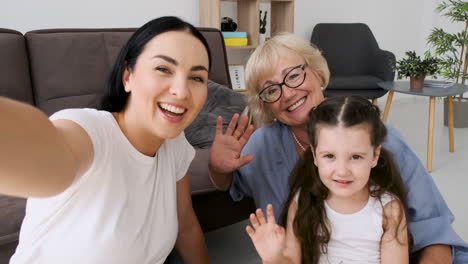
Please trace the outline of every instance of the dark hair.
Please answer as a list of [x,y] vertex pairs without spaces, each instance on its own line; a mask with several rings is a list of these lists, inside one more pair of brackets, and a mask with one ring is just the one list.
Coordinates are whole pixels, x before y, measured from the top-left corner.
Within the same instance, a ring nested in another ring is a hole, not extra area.
[[138,29],[134,33],[123,47],[120,52],[113,67],[112,71],[108,80],[105,94],[101,102],[101,109],[111,112],[121,112],[127,103],[128,94],[124,89],[122,77],[125,67],[129,70],[133,69],[139,56],[148,42],[156,36],[163,33],[171,31],[186,31],[201,41],[207,50],[209,62],[209,70],[211,67],[211,56],[209,46],[206,40],[200,31],[192,25],[176,17],[170,16],[165,16],[150,21]]
[[[281,223],[286,226],[288,210],[297,193],[299,193],[297,210],[293,222],[294,233],[301,245],[302,262],[316,264],[319,260],[321,254],[326,252],[331,233],[325,209],[324,202],[328,198],[329,191],[320,179],[318,169],[314,163],[312,151],[317,148],[317,126],[324,125],[351,127],[358,125],[366,125],[369,129],[371,144],[374,148],[381,146],[387,134],[386,128],[380,118],[380,109],[364,98],[356,96],[349,97],[334,97],[324,101],[309,113],[310,118],[308,129],[311,145],[296,165],[289,179],[290,191],[281,215]],[[371,171],[368,185],[370,196],[380,199],[384,193],[388,193],[400,203],[401,212],[398,227],[401,223],[407,208],[405,188],[399,172],[389,152],[382,147],[377,164]],[[411,237],[408,230],[408,238],[411,246]]]

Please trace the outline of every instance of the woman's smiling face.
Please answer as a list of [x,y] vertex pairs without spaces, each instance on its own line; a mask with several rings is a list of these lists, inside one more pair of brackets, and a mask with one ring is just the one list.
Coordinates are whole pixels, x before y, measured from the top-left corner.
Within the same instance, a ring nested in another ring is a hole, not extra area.
[[[305,73],[305,80],[301,85],[295,88],[290,88],[285,85],[282,85],[282,95],[279,100],[273,103],[269,104],[270,110],[276,118],[283,123],[292,126],[299,126],[307,123],[310,110],[324,100],[323,94],[321,88],[322,84],[316,73],[306,66],[304,69]],[[283,50],[274,71],[262,78],[259,84],[259,91],[272,84],[278,84],[282,82],[289,71],[297,66],[306,64],[305,60],[295,52]]]
[[124,89],[131,94],[124,111],[126,116],[131,117],[132,126],[143,130],[145,135],[150,135],[162,139],[176,138],[194,120],[206,101],[209,63],[207,51],[202,42],[189,33],[182,31],[170,31],[156,36],[146,44],[133,69],[125,70],[123,74]]

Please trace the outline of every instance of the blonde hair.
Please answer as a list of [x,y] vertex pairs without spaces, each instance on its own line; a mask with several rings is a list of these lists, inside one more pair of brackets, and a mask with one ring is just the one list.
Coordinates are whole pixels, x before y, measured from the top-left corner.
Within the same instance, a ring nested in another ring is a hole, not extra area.
[[284,51],[292,51],[304,58],[311,70],[316,73],[325,88],[328,84],[330,74],[326,60],[321,54],[320,50],[312,44],[290,33],[281,33],[257,47],[250,57],[247,62],[246,69],[247,102],[252,116],[257,127],[272,123],[275,117],[268,108],[267,104],[260,100],[258,93],[260,89],[258,85],[260,80],[274,71]]

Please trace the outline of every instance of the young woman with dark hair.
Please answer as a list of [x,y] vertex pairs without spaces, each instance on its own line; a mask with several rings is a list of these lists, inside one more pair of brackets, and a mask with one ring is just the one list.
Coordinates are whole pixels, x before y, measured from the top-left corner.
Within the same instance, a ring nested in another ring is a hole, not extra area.
[[[117,58],[107,83],[107,89],[102,101],[102,110],[113,112],[121,112],[126,105],[129,94],[125,91],[124,84],[122,80],[123,75],[122,75],[125,70],[132,71],[135,67],[137,60],[148,42],[157,35],[170,31],[185,31],[197,39],[202,43],[206,50],[209,51],[208,43],[199,30],[192,25],[175,17],[167,16],[169,17],[162,17],[157,19],[158,23],[153,23],[149,22],[141,27],[133,34],[125,45],[121,50]],[[211,54],[208,52],[208,64],[211,68]]]
[[389,152],[381,146],[388,131],[380,119],[380,110],[363,97],[336,97],[324,101],[310,112],[310,122],[308,128],[311,144],[297,164],[290,178],[290,191],[281,216],[281,221],[286,224],[286,231],[275,224],[272,205],[267,206],[267,222],[260,208],[250,217],[253,228],[249,226],[247,230],[257,250],[265,263],[309,263],[313,264],[340,263],[408,263],[410,239],[405,213],[406,207],[406,192],[398,170]]
[[0,168],[0,193],[28,198],[26,213],[20,233],[19,245],[10,263],[61,263],[113,263],[163,263],[175,245],[185,263],[208,263],[208,255],[202,232],[192,207],[189,180],[186,174],[195,152],[182,133],[198,114],[206,100],[210,53],[207,42],[198,30],[188,23],[175,17],[162,17],[149,22],[136,31],[121,51],[111,75],[101,110],[91,109],[68,109],[57,112],[49,118],[40,111],[28,105],[0,97],[0,121],[2,125],[0,132],[0,157],[3,164]]

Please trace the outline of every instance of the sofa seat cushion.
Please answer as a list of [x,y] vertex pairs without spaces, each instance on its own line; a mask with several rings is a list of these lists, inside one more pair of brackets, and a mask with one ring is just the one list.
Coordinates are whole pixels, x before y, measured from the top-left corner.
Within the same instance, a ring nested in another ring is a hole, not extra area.
[[0,195],[0,246],[8,244],[17,241],[20,229],[25,213],[26,199]]
[[384,81],[377,77],[369,75],[356,75],[350,76],[336,75],[331,77],[327,89],[349,89],[360,90],[375,89],[380,87],[376,83]]
[[244,95],[224,86],[210,80],[208,82],[208,93],[206,103],[199,114],[189,127],[184,131],[187,139],[191,145],[197,148],[207,148],[211,146],[216,132],[216,121],[218,116],[222,116],[223,120],[223,128],[227,127],[232,117],[236,113],[241,114],[246,106]]
[[20,32],[12,30],[0,28],[0,59],[1,57],[0,70],[1,75],[0,82],[0,96],[4,96],[30,104],[34,104],[33,94],[31,86],[30,75],[28,63],[28,56],[25,41],[23,36]]
[[96,29],[83,30],[77,29],[70,29],[66,30],[43,30],[31,31],[25,34],[29,52],[32,81],[36,106],[49,115],[65,108],[80,108],[84,107],[99,108],[101,99],[106,87],[106,83],[116,58],[121,48],[133,33],[135,29],[106,29],[102,30]]

